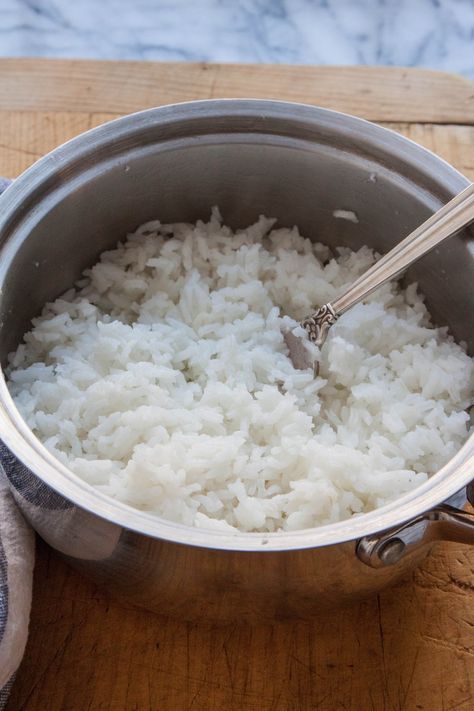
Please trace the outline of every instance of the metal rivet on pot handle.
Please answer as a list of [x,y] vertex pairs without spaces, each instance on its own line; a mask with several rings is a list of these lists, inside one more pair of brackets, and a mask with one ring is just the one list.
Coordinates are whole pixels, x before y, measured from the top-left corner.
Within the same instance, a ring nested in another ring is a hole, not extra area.
[[[436,541],[443,540],[474,545],[474,514],[460,510],[447,504],[441,504],[400,526],[380,534],[365,537],[357,543],[356,552],[360,560],[372,568],[382,568],[399,562],[405,555],[425,545]],[[469,502],[474,505],[474,482],[466,488],[466,497]]]

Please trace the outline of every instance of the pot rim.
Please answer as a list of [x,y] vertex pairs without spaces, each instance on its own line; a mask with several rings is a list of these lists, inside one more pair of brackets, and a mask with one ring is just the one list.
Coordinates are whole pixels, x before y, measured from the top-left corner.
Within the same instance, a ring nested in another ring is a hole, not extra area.
[[[427,511],[459,491],[472,480],[474,467],[474,434],[470,437],[453,458],[440,470],[412,491],[376,510],[346,520],[309,529],[270,533],[224,532],[197,528],[165,520],[115,500],[86,483],[60,462],[42,445],[23,420],[8,391],[2,370],[0,381],[0,430],[4,442],[17,458],[41,480],[72,502],[90,513],[135,532],[177,543],[222,550],[245,551],[289,551],[352,541],[397,526]],[[91,153],[98,145],[102,147],[141,130],[144,126],[158,123],[167,124],[199,118],[224,119],[230,116],[287,120],[294,126],[305,123],[338,130],[343,135],[356,134],[374,147],[392,155],[427,176],[436,175],[435,184],[454,195],[469,184],[468,180],[444,160],[412,141],[391,130],[347,114],[298,103],[255,99],[221,99],[186,102],[149,109],[118,118],[83,133],[58,147],[36,162],[20,176],[1,198],[0,231],[11,223],[12,216],[21,211],[24,201],[35,191],[45,190],[46,183],[60,170],[65,169]],[[0,265],[0,289],[6,272]]]

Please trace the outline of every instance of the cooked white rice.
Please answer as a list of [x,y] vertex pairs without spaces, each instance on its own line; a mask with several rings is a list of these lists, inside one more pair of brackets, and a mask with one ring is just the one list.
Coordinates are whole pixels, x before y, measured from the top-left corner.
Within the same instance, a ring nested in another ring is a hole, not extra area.
[[333,298],[375,260],[371,249],[338,249],[335,258],[326,247],[301,237],[297,229],[271,229],[275,221],[261,217],[257,224],[232,234],[215,209],[209,223],[163,225],[156,221],[145,224],[101,259],[75,288],[46,307],[9,362],[9,390],[29,426],[54,455],[87,482],[112,497],[164,518],[200,527],[248,531],[294,530],[336,521],[377,508],[422,483],[451,457],[467,437],[468,409],[472,399],[473,362],[442,328],[434,328],[416,286],[387,285],[339,319],[322,351],[320,377],[293,368],[282,336],[283,314],[299,321],[316,306]]

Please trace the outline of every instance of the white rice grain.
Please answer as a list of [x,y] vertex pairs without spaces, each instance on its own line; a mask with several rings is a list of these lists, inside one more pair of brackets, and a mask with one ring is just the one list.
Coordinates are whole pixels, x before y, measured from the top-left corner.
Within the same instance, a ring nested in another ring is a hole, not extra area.
[[414,284],[404,290],[392,282],[339,319],[322,351],[320,376],[293,369],[282,335],[282,325],[293,327],[317,305],[332,299],[375,260],[371,249],[339,249],[335,258],[326,247],[303,238],[296,229],[272,229],[274,221],[263,217],[250,228],[231,233],[215,209],[209,223],[161,225],[157,220],[143,225],[89,270],[78,287],[46,307],[9,361],[9,391],[30,428],[54,455],[87,482],[116,499],[168,519],[205,528],[251,531],[294,530],[332,522],[372,510],[416,487],[451,458],[467,437],[468,408],[472,403],[473,362],[442,328],[434,328]]

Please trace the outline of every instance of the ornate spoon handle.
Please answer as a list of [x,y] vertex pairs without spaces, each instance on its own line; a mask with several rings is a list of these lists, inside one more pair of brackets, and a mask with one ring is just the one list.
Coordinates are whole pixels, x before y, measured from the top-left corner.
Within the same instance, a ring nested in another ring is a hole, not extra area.
[[333,301],[324,305],[313,314],[302,321],[302,325],[306,330],[311,341],[320,347],[324,343],[328,330],[342,314],[382,285],[396,276],[443,241],[455,234],[474,220],[474,184],[471,184],[434,214],[371,267],[361,276],[342,294]]

